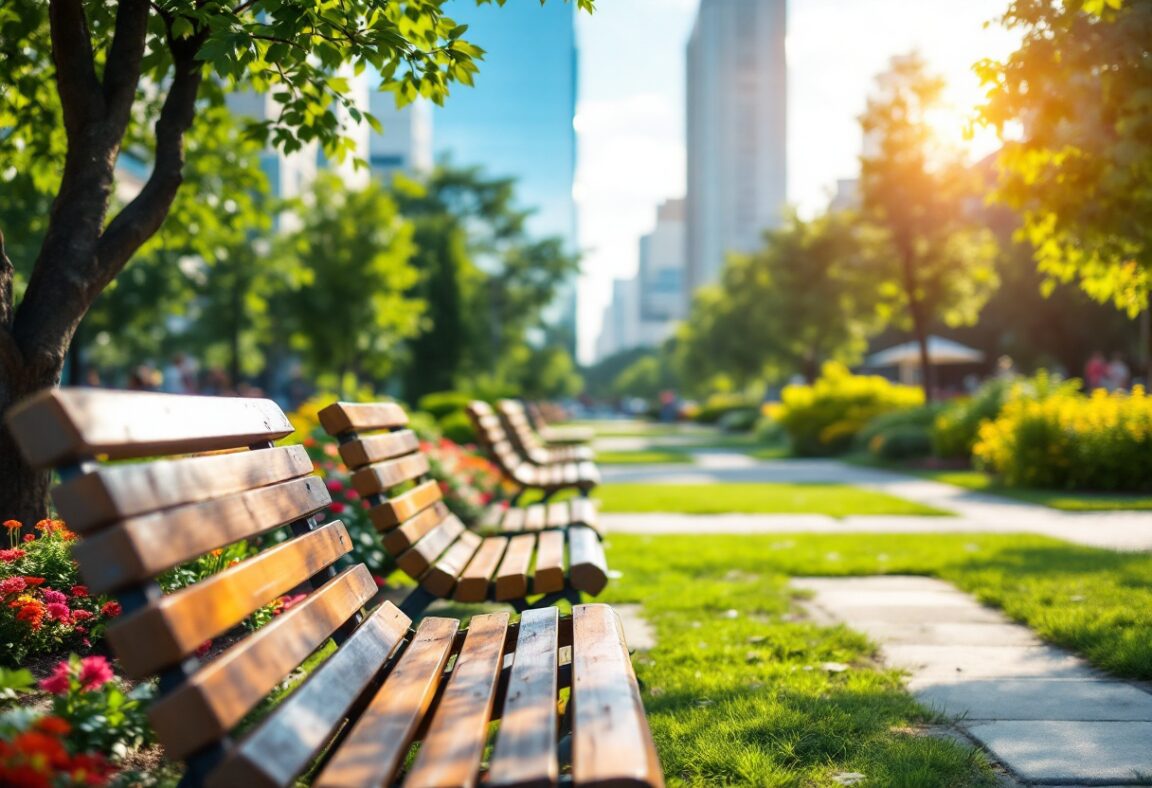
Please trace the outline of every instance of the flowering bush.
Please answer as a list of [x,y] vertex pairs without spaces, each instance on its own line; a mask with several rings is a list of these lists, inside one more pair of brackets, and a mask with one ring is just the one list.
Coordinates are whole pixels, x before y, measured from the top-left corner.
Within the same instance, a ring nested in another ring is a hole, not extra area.
[[503,489],[502,475],[493,464],[469,448],[445,438],[435,442],[421,441],[421,448],[429,457],[432,477],[438,481],[446,504],[452,512],[466,522],[474,522],[490,502],[501,496]]
[[1063,387],[1041,398],[1025,390],[1015,391],[996,419],[983,423],[973,453],[978,465],[1000,475],[1004,483],[1011,486],[1100,491],[1152,492],[1152,400],[1141,387],[1134,387],[1131,394],[1109,394],[1100,390],[1087,397]]
[[918,388],[893,383],[879,376],[859,376],[851,374],[845,366],[831,362],[824,365],[821,377],[811,385],[791,385],[783,389],[777,418],[788,432],[793,452],[802,456],[823,456],[841,453],[850,448],[856,435],[870,420],[883,413],[921,406],[924,402],[923,392]]
[[121,613],[119,604],[104,597],[92,596],[80,581],[69,550],[76,537],[61,521],[43,520],[34,527],[38,534],[21,535],[22,523],[10,519],[2,524],[7,532],[8,549],[0,549],[0,664],[19,665],[30,655],[49,655],[68,650],[87,651],[99,640],[108,621]]
[[[52,695],[48,709],[18,707],[0,714],[0,784],[27,786],[85,785],[96,786],[106,785],[119,771],[117,763],[129,750],[150,742],[152,735],[144,709],[153,692],[151,684],[142,684],[128,692],[117,681],[107,660],[100,656],[80,657],[74,654],[58,664],[50,675],[39,682],[39,689]],[[5,671],[0,679],[6,698],[32,691],[34,681],[29,671]]]

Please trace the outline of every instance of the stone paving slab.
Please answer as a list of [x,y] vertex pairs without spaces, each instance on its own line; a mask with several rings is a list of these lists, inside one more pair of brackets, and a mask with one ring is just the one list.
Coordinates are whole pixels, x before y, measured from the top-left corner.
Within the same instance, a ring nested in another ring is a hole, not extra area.
[[1152,785],[1152,695],[1141,687],[1104,676],[1075,655],[1040,642],[1029,630],[1007,620],[997,611],[984,607],[943,581],[921,577],[866,577],[862,578],[795,578],[792,585],[813,595],[805,603],[821,622],[839,621],[870,635],[879,643],[886,663],[909,671],[908,688],[925,705],[955,719],[957,726],[982,746],[1016,778],[1029,785]]
[[994,720],[1132,721],[1152,721],[1152,694],[1133,692],[1130,684],[1092,679],[1029,679],[945,680],[929,677],[918,677],[908,682],[908,687],[923,704],[935,709],[962,710],[965,721]]
[[1152,722],[1018,721],[975,722],[967,727],[968,732],[1010,767],[1023,780],[1040,784],[1098,783],[1152,785]]

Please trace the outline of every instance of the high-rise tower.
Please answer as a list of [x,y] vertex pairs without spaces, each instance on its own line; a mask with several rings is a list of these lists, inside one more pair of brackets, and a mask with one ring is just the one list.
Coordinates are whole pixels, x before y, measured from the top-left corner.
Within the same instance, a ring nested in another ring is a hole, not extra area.
[[716,281],[728,251],[751,251],[760,246],[763,230],[780,225],[786,201],[786,0],[702,0],[687,48],[687,297],[699,286]]

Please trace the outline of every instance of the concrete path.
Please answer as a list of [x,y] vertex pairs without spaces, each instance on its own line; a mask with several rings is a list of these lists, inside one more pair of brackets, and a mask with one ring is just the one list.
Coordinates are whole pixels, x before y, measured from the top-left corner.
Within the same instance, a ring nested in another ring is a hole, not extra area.
[[1103,676],[1073,654],[1041,643],[1027,628],[1010,622],[998,612],[982,606],[947,583],[929,578],[891,576],[860,578],[795,578],[792,586],[814,594],[807,607],[816,619],[825,623],[842,622],[879,642],[886,664],[909,671],[908,688],[925,705],[955,720],[958,728],[982,746],[1016,778],[1028,785],[1152,785],[1152,695],[1142,687]]
[[1085,545],[1121,550],[1152,550],[1152,512],[1066,512],[889,471],[854,466],[833,460],[793,460],[757,461],[737,452],[709,452],[694,455],[695,465],[604,466],[601,470],[605,482],[636,482],[686,485],[733,482],[832,483],[851,484],[956,513],[956,517],[882,516],[852,516],[841,519],[818,515],[720,515],[696,516],[677,514],[602,514],[603,525],[609,530],[646,533],[763,533],[784,532],[841,533],[930,533],[934,532],[1035,533]]

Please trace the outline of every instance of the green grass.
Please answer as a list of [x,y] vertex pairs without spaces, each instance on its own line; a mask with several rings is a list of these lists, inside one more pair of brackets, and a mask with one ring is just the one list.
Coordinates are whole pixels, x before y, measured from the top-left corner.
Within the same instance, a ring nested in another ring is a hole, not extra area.
[[596,463],[602,465],[664,464],[677,464],[692,463],[692,458],[686,452],[660,449],[647,449],[649,450],[626,451],[597,451],[596,456]]
[[607,483],[596,488],[593,495],[601,501],[604,512],[657,512],[693,514],[748,513],[822,514],[837,517],[852,515],[926,515],[947,516],[948,512],[880,493],[865,490],[848,485],[827,484],[738,483],[682,485],[631,483]]
[[[1044,639],[1078,652],[1100,667],[1122,678],[1152,679],[1152,555],[1081,548],[1039,536],[973,535],[861,535],[647,536],[611,534],[608,562],[623,575],[609,585],[604,601],[641,604],[656,632],[657,647],[634,658],[661,758],[671,784],[833,786],[836,772],[861,772],[872,786],[976,786],[993,784],[982,757],[951,742],[916,734],[933,717],[902,691],[898,672],[878,668],[872,643],[844,627],[824,628],[799,619],[786,583],[788,576],[896,574],[932,575],[948,580],[1035,630]],[[850,669],[837,673],[821,668],[827,662],[847,664]]]
[[748,456],[761,460],[774,460],[787,459],[792,456],[790,448],[786,446],[763,446],[748,452]]
[[944,483],[950,484],[974,491],[988,493],[1036,504],[1063,511],[1077,512],[1100,511],[1152,511],[1152,496],[1137,494],[1101,493],[1009,488],[999,484],[996,478],[984,472],[975,470],[943,470],[913,469],[900,466],[890,466],[895,469]]

